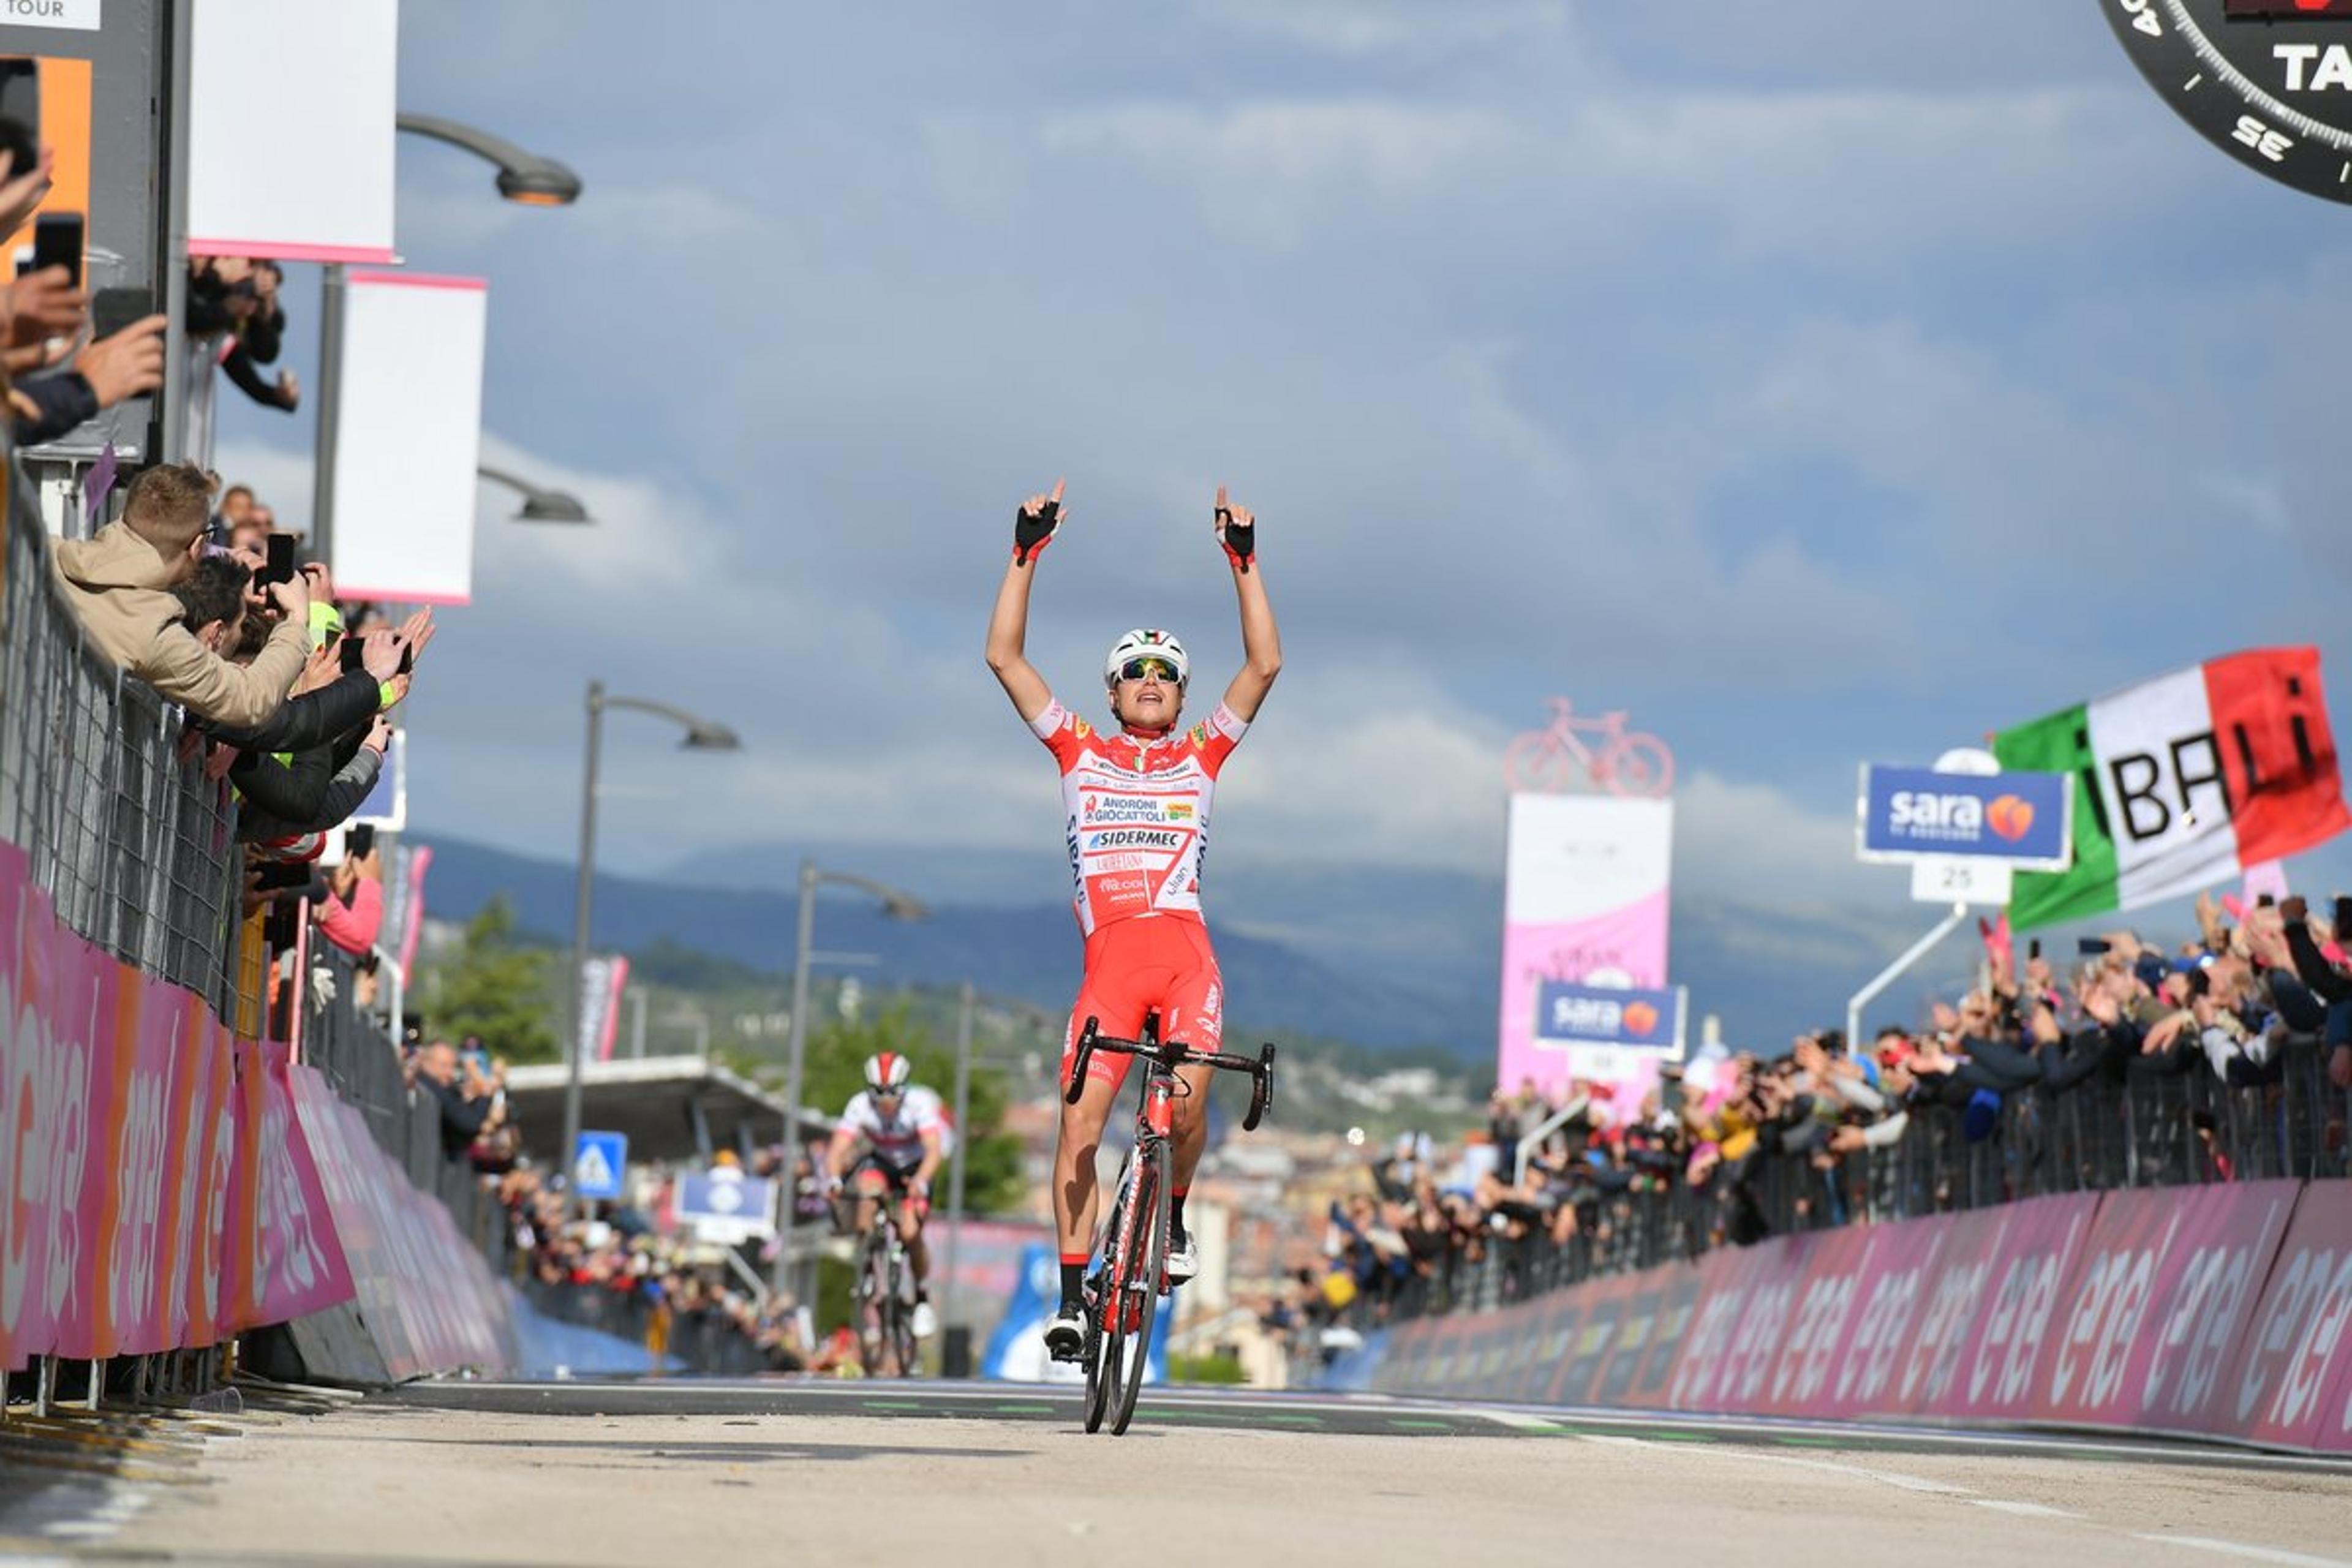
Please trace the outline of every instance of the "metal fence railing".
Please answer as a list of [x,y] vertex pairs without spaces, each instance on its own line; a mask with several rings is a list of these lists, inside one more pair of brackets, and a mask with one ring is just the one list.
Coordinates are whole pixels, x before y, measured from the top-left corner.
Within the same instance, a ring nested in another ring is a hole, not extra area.
[[1640,1179],[1631,1191],[1580,1182],[1565,1200],[1578,1208],[1574,1235],[1558,1245],[1538,1214],[1517,1213],[1526,1235],[1496,1228],[1379,1259],[1344,1316],[1359,1328],[1441,1311],[1483,1310],[1598,1277],[1695,1258],[1713,1248],[1782,1235],[1978,1208],[2047,1194],[2275,1178],[2340,1179],[2352,1174],[2352,1096],[2330,1083],[2320,1050],[2292,1050],[2275,1081],[2254,1087],[2227,1087],[2194,1055],[2184,1071],[2093,1078],[2060,1091],[2039,1087],[2009,1094],[1985,1136],[1969,1139],[1960,1112],[1937,1106],[1913,1110],[1902,1138],[1887,1150],[1853,1152],[1825,1172],[1806,1156],[1762,1149],[1692,1187],[1676,1168]]
[[[430,1093],[408,1084],[398,1048],[390,1034],[357,1003],[358,984],[352,960],[340,950],[322,942],[308,955],[313,977],[323,975],[329,984],[306,987],[302,1042],[303,1060],[318,1069],[338,1096],[362,1111],[379,1147],[406,1172],[414,1186],[441,1200],[460,1231],[500,1274],[508,1266],[511,1238],[504,1210],[464,1152],[445,1153],[439,1104]],[[331,993],[322,1004],[317,999],[320,990]]]
[[51,580],[47,542],[29,486],[12,473],[0,612],[6,618],[0,650],[0,837],[27,854],[32,882],[49,895],[62,921],[116,956],[198,994],[225,1016],[235,1016],[239,863],[229,787],[178,757],[178,711],[142,682],[127,678],[89,646],[79,618]]

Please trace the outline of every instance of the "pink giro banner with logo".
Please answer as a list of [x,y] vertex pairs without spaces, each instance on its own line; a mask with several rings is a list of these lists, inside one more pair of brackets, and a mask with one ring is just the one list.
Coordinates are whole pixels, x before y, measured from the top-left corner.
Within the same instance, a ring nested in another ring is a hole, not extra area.
[[397,1381],[467,1367],[495,1373],[510,1369],[519,1357],[499,1329],[510,1317],[482,1254],[461,1237],[446,1206],[418,1191],[371,1135],[362,1112],[340,1100],[315,1069],[298,1066],[292,1073],[292,1105],[328,1178],[322,1202],[350,1255],[360,1316],[390,1375]]
[[1597,1279],[1499,1310],[1412,1321],[1377,1336],[1371,1364],[1350,1369],[1360,1384],[1389,1393],[1460,1395],[1552,1405],[1980,1426],[2050,1426],[2204,1436],[2268,1447],[2352,1454],[2352,1183],[2274,1181],[2046,1197],[1983,1210],[1783,1237],[1638,1274]]
[[1547,1091],[1562,1089],[1572,1076],[1590,1076],[1597,1064],[1578,1059],[1580,1048],[1541,1045],[1536,1036],[1538,989],[1547,981],[1601,986],[1662,988],[1667,984],[1668,903],[1673,828],[1671,801],[1600,796],[1515,794],[1509,803],[1505,923],[1498,1027],[1497,1079],[1510,1089],[1529,1079]]
[[273,1068],[257,1046],[236,1040],[198,998],[120,962],[59,923],[18,847],[0,842],[0,1368],[21,1369],[33,1356],[108,1357],[209,1344],[246,1329],[348,1300],[352,1286],[326,1215],[318,1169],[292,1119],[282,1059]]

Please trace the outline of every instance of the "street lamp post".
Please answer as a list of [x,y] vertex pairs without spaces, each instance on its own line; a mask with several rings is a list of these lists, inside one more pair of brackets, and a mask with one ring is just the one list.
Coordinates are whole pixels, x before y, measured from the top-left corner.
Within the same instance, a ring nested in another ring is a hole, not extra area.
[[788,1289],[797,1217],[797,1166],[802,1149],[799,1123],[806,1044],[809,977],[813,943],[815,894],[820,885],[829,883],[859,889],[880,901],[887,914],[898,919],[922,919],[929,911],[917,898],[869,878],[822,868],[803,858],[798,875],[799,900],[785,1097],[787,1123],[785,1157],[780,1168],[782,1186],[777,1249],[771,1279],[771,1291],[781,1294]]
[[586,744],[570,1004],[562,1011],[567,1026],[564,1045],[569,1063],[564,1105],[564,1128],[560,1155],[566,1176],[565,1199],[567,1214],[583,1214],[571,1171],[582,1122],[584,1007],[592,928],[596,808],[603,716],[607,708],[649,712],[671,720],[686,730],[685,749],[727,751],[740,749],[740,740],[729,727],[706,721],[670,705],[643,699],[609,696],[601,681],[592,680],[586,689]]
[[525,499],[521,509],[516,515],[515,521],[567,524],[586,524],[593,521],[583,502],[568,492],[538,486],[509,471],[486,465],[478,465],[478,475],[520,492]]
[[[319,384],[315,395],[317,415],[310,553],[331,566],[335,441],[338,426],[347,268],[341,263],[328,263],[322,269]],[[502,198],[526,205],[562,205],[576,200],[582,188],[578,176],[561,162],[525,151],[485,131],[437,117],[403,112],[396,114],[396,130],[434,139],[466,150],[498,166],[497,186]]]
[[976,992],[969,979],[961,985],[954,1089],[953,1131],[956,1142],[950,1166],[948,1224],[940,1319],[942,1331],[952,1332],[957,1301],[957,1272],[965,1204],[965,1161],[971,1139],[968,1121],[970,1067]]

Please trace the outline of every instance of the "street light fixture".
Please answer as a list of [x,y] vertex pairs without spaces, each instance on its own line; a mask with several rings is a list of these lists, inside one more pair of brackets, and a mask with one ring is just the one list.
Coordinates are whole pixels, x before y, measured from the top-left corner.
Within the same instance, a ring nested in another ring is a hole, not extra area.
[[584,503],[568,492],[539,487],[509,472],[486,465],[478,465],[478,475],[513,489],[524,496],[524,503],[514,521],[569,524],[586,524],[593,521]]
[[567,1026],[565,1044],[569,1063],[564,1107],[564,1130],[560,1156],[566,1175],[565,1202],[567,1213],[583,1213],[571,1170],[582,1121],[583,1073],[586,1044],[582,1040],[592,923],[595,817],[603,716],[607,708],[640,711],[667,719],[686,731],[681,750],[728,751],[740,750],[740,741],[730,728],[656,700],[608,695],[602,682],[591,680],[586,689],[587,727],[579,876],[575,902],[575,924],[571,1004],[563,1010]]
[[[526,205],[564,205],[577,199],[583,186],[577,175],[558,160],[530,153],[480,129],[438,117],[398,111],[395,129],[462,148],[498,166],[497,186],[503,198]],[[337,261],[322,268],[320,359],[310,543],[319,559],[332,564],[334,455],[339,413],[339,383],[343,334],[346,267]]]
[[396,116],[396,129],[456,145],[498,165],[497,187],[502,198],[527,205],[567,205],[577,200],[583,189],[579,176],[563,163],[520,148],[486,131],[440,117],[401,111]]
[[820,885],[828,884],[855,888],[874,897],[890,918],[911,921],[928,918],[929,909],[916,897],[864,876],[822,868],[803,858],[799,870],[799,905],[791,1014],[786,1092],[786,1156],[782,1167],[782,1201],[776,1255],[771,1279],[772,1291],[782,1294],[787,1287],[797,1215],[797,1164],[802,1149],[799,1124],[807,1029],[808,991],[816,892]]

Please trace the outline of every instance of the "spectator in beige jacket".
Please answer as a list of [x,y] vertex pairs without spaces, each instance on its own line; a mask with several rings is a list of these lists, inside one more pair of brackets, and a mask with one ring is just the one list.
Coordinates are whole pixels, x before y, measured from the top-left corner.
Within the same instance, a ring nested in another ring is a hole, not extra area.
[[160,465],[142,472],[129,488],[122,518],[87,541],[60,542],[52,547],[53,572],[95,647],[110,660],[204,718],[235,728],[260,725],[275,714],[304,667],[309,651],[310,591],[305,576],[270,586],[270,598],[283,616],[258,657],[241,668],[204,647],[186,624],[184,607],[171,590],[192,575],[209,528],[211,479],[194,465]]

